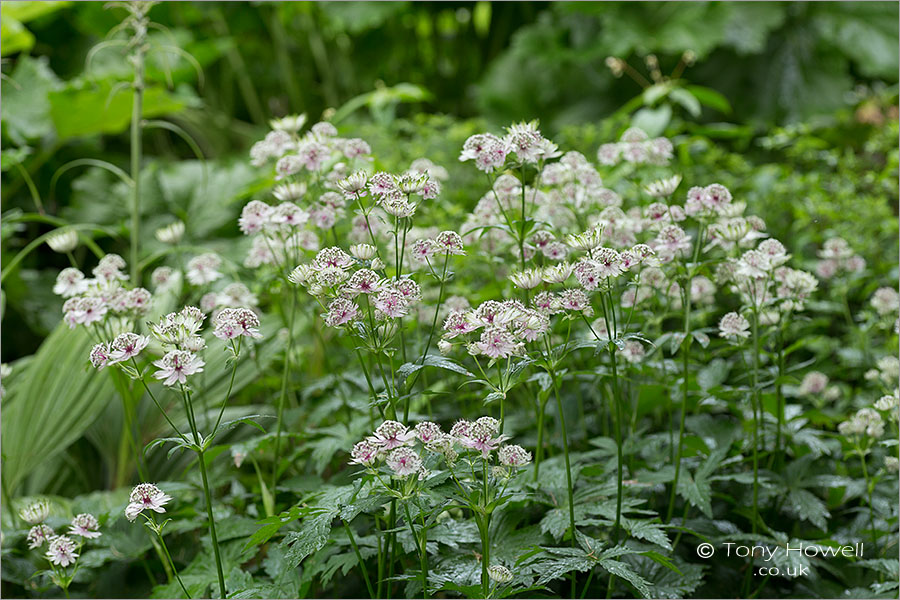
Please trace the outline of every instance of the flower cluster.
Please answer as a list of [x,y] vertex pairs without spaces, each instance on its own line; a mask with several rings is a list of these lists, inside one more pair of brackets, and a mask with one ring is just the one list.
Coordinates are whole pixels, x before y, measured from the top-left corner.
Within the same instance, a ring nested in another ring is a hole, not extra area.
[[58,275],[53,289],[54,293],[67,299],[63,305],[64,319],[71,329],[78,325],[90,326],[96,324],[101,325],[111,318],[115,318],[119,322],[132,322],[149,311],[152,297],[149,291],[141,287],[130,289],[123,286],[129,276],[122,272],[126,265],[123,259],[115,254],[106,254],[92,271],[94,277],[86,278],[83,272],[73,267],[63,269]]
[[[519,300],[508,300],[501,302],[490,300],[481,304],[475,309],[451,312],[444,321],[442,339],[439,345],[442,352],[447,354],[457,339],[465,342],[467,351],[474,356],[483,355],[493,359],[498,359],[524,354],[525,344],[533,342],[549,331],[550,323],[547,312],[536,308],[527,308]],[[472,334],[480,332],[479,339],[472,339]]]
[[829,279],[842,274],[851,274],[861,272],[866,266],[865,259],[855,253],[846,240],[836,237],[827,240],[818,252],[818,256],[821,260],[816,264],[816,274],[823,279]]
[[852,438],[858,438],[864,435],[876,439],[881,437],[884,433],[884,422],[879,412],[872,408],[866,407],[859,410],[849,419],[839,424],[838,430],[842,435]]
[[614,166],[622,162],[637,164],[652,164],[663,165],[668,163],[673,155],[673,147],[670,141],[664,137],[651,138],[640,128],[632,127],[625,131],[618,142],[602,144],[598,149],[597,158],[600,164],[608,166]]
[[125,514],[129,521],[133,521],[145,510],[149,510],[158,513],[165,513],[165,506],[172,498],[163,492],[154,484],[147,483],[143,483],[134,487],[129,498],[129,503],[125,509]]
[[385,421],[369,436],[355,445],[351,451],[351,463],[374,469],[383,461],[395,477],[404,478],[410,475],[417,475],[420,480],[427,476],[425,465],[431,455],[441,456],[451,467],[458,460],[460,452],[474,452],[486,461],[496,451],[499,465],[512,470],[526,466],[531,460],[531,454],[519,445],[502,445],[508,437],[499,433],[499,422],[491,417],[485,416],[473,421],[461,420],[454,424],[449,433],[444,432],[438,424],[430,421],[420,422],[412,429],[396,421]]
[[459,157],[460,161],[473,160],[479,170],[489,173],[501,170],[509,159],[514,164],[537,164],[560,155],[556,144],[541,135],[537,121],[516,123],[507,128],[506,133],[502,138],[489,133],[477,134],[468,138]]
[[49,546],[45,556],[53,565],[64,567],[74,564],[79,555],[79,551],[85,540],[98,538],[102,535],[99,529],[99,522],[95,516],[87,513],[78,514],[73,518],[67,535],[59,535],[50,527],[44,523],[50,513],[50,503],[45,500],[40,500],[19,511],[19,516],[32,526],[26,537],[29,549],[41,548],[45,543]]

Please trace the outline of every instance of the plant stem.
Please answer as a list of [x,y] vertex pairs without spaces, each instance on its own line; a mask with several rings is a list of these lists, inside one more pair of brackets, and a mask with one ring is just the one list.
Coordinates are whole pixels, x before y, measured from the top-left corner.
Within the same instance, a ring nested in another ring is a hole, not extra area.
[[374,598],[376,597],[363,559],[359,550],[357,543],[350,527],[346,520],[342,520],[346,532],[350,541],[351,546],[355,554],[367,588],[370,598]]
[[[428,598],[427,585],[427,567],[426,546],[424,541],[420,540],[415,531],[414,524],[409,509],[408,502],[404,502],[404,509],[408,526],[414,541],[419,548],[421,576],[423,591],[423,598]],[[424,528],[422,532],[424,537]]]
[[682,341],[682,364],[683,388],[682,403],[679,421],[679,436],[677,448],[674,460],[675,472],[671,490],[666,520],[667,523],[671,521],[674,511],[683,453],[683,446],[686,414],[688,402],[689,386],[689,364],[691,340],[690,335],[691,295],[690,288],[691,282],[688,278],[682,286],[681,294],[684,311],[683,333],[685,337]]
[[275,442],[274,459],[272,478],[270,489],[274,499],[277,495],[277,491],[276,487],[279,474],[279,467],[281,455],[281,437],[283,429],[283,415],[291,363],[291,355],[293,340],[293,333],[297,299],[297,294],[295,289],[290,287],[291,302],[288,325],[288,336],[285,353],[285,365],[282,380],[278,406],[277,421],[277,430]]
[[165,556],[171,567],[173,573],[180,586],[184,593],[186,598],[191,598],[190,594],[187,590],[180,576],[160,531],[156,529],[157,536],[164,552]]
[[140,208],[140,174],[142,155],[142,123],[144,84],[144,40],[146,33],[137,33],[135,51],[133,55],[133,61],[134,69],[132,115],[130,127],[130,163],[132,183],[132,200],[130,242],[130,261],[131,281],[134,286],[139,286],[141,271],[139,260]]
[[758,469],[759,447],[758,438],[759,420],[761,417],[758,379],[759,363],[759,356],[758,311],[755,305],[752,311],[753,361],[752,383],[753,387],[752,393],[753,427],[753,496],[752,515],[753,519],[752,528],[752,534],[757,534],[758,508]]
[[539,477],[539,471],[543,453],[544,420],[546,403],[549,398],[538,401],[538,406],[537,425],[538,429],[537,436],[537,445],[535,453],[534,476],[534,481],[537,481]]
[[[565,419],[563,406],[559,392],[559,385],[555,371],[551,366],[550,373],[559,416],[566,472],[569,520],[569,524],[571,531],[571,543],[573,548],[577,547],[574,505],[574,492],[571,469]],[[573,571],[571,579],[572,595],[574,599],[576,592],[576,575]]]
[[206,502],[207,513],[209,521],[209,528],[215,557],[218,580],[221,598],[227,598],[223,570],[212,507],[212,502],[204,456],[204,452],[201,450],[197,452]]
[[877,535],[874,522],[874,515],[872,501],[872,493],[874,485],[870,481],[867,469],[865,455],[861,449],[857,445],[857,450],[860,457],[864,478],[866,484],[869,518],[872,537],[873,555],[877,555]]

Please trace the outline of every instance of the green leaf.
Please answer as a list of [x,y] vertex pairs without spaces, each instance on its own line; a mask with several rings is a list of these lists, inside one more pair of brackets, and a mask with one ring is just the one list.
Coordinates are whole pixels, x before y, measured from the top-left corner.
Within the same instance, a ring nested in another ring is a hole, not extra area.
[[728,114],[732,111],[731,105],[725,96],[717,91],[703,86],[695,85],[687,85],[684,89],[692,95],[700,104],[716,110],[723,113]]
[[35,355],[19,373],[14,369],[9,381],[7,392],[2,399],[2,436],[3,478],[12,491],[39,464],[47,461],[64,450],[82,435],[115,396],[109,372],[99,372],[89,367],[88,358],[93,342],[82,327],[70,331],[62,321],[43,342]]
[[632,126],[637,127],[643,130],[651,137],[656,137],[661,135],[669,124],[672,114],[671,106],[664,104],[656,108],[642,108],[635,113],[632,119]]
[[450,359],[438,355],[428,354],[425,359],[424,362],[426,366],[431,366],[440,368],[471,377],[473,374],[460,364]]
[[[98,85],[92,86],[82,82],[71,83],[61,90],[53,91],[49,94],[50,114],[60,141],[75,137],[88,136],[99,134],[113,134],[125,131],[131,121],[133,90],[129,89],[115,88],[115,81],[105,80]],[[174,95],[161,86],[150,86],[145,89],[142,114],[145,119],[179,112],[188,105],[189,98]]]
[[690,92],[682,88],[675,88],[670,92],[669,97],[680,105],[691,114],[695,118],[699,116],[701,112],[701,104],[698,99]]
[[323,510],[322,512],[304,520],[299,532],[290,532],[285,538],[284,545],[289,547],[286,553],[286,561],[291,568],[295,568],[308,556],[324,547],[331,532],[331,523],[336,514],[336,510]]
[[652,593],[647,580],[646,580],[633,570],[626,563],[609,559],[600,559],[599,564],[610,573],[627,581],[636,588],[643,598],[652,598]]
[[58,78],[48,65],[47,57],[37,58],[22,56],[18,61],[8,80],[4,78],[0,84],[3,100],[2,121],[5,133],[18,145],[23,145],[27,141],[46,137],[53,133],[53,124],[50,118],[50,104],[48,98],[48,93],[59,89],[62,85]]

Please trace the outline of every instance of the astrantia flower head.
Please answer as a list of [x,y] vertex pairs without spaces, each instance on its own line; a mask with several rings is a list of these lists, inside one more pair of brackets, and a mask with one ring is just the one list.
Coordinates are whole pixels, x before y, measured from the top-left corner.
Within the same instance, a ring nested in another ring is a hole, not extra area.
[[50,504],[49,500],[41,499],[20,510],[19,513],[20,518],[31,525],[35,525],[41,523],[46,520],[49,515],[50,509]]
[[[480,451],[483,458],[487,458],[506,438],[506,436],[498,436],[498,424],[497,420],[490,417],[481,417],[473,423],[469,423],[466,427],[460,426],[455,436],[458,442],[463,446],[472,449]],[[454,435],[453,430],[451,430],[451,435]],[[458,429],[455,424],[454,429]]]
[[117,336],[111,345],[110,364],[120,362],[126,361],[136,356],[146,347],[149,342],[149,337],[136,334],[132,332],[127,332]]
[[665,179],[655,181],[645,186],[645,190],[648,195],[658,198],[663,198],[671,196],[677,188],[681,181],[681,176],[677,174],[673,176]]
[[368,175],[363,171],[358,171],[337,183],[338,189],[349,199],[366,196],[367,192]]
[[330,327],[339,327],[356,319],[359,313],[359,309],[355,302],[347,298],[339,297],[331,302],[328,306],[328,311],[323,315],[323,319],[326,325]]
[[519,346],[513,334],[507,329],[503,327],[496,327],[492,326],[486,328],[482,333],[479,341],[474,344],[474,348],[480,353],[493,359],[502,358],[506,358],[517,353]]
[[106,343],[101,343],[95,345],[91,351],[90,356],[90,360],[93,367],[99,370],[101,370],[110,364],[112,349],[110,344]]
[[390,450],[410,443],[414,440],[416,436],[415,432],[409,431],[406,426],[396,421],[388,420],[382,423],[376,430],[371,440],[385,450]]
[[156,230],[154,236],[162,243],[175,245],[181,241],[185,231],[185,224],[181,221],[176,221]]
[[99,526],[97,519],[92,515],[87,513],[83,513],[77,515],[72,521],[69,532],[70,535],[77,535],[85,538],[92,539],[100,537]]
[[439,253],[444,253],[454,255],[465,255],[465,252],[462,239],[459,234],[453,231],[442,231],[435,239],[435,244]]
[[48,542],[55,537],[55,533],[52,528],[44,524],[39,524],[32,527],[29,531],[26,538],[29,549],[33,549],[41,547],[46,542]]
[[377,461],[379,454],[382,450],[382,446],[372,440],[368,439],[356,443],[351,451],[351,459],[350,464],[357,464],[368,467],[374,465]]
[[52,564],[64,567],[74,564],[75,560],[79,555],[76,551],[76,543],[68,537],[62,535],[54,537],[50,541],[48,550],[45,556]]
[[171,386],[177,383],[184,384],[187,380],[187,376],[202,372],[205,362],[193,353],[185,350],[174,350],[169,352],[160,359],[151,363],[155,366],[161,369],[154,374],[154,378],[162,380],[164,385]]
[[374,304],[375,308],[385,317],[390,318],[399,318],[405,316],[409,311],[408,304],[404,294],[394,287],[386,287],[377,294]]
[[425,446],[438,442],[444,435],[440,426],[436,423],[427,421],[416,424],[415,431],[416,436]]
[[88,289],[88,284],[83,273],[79,269],[72,267],[64,268],[58,275],[53,290],[54,294],[67,298],[79,295]]
[[116,280],[124,280],[129,277],[121,272],[127,265],[120,255],[110,253],[104,256],[99,262],[92,272],[98,280],[108,282]]
[[223,276],[218,270],[222,263],[221,259],[218,255],[211,253],[207,253],[193,258],[187,263],[186,272],[186,278],[192,285],[199,286],[213,282]]
[[375,257],[377,253],[377,248],[369,244],[358,244],[350,246],[349,250],[351,255],[359,260],[368,261]]
[[326,248],[319,251],[314,259],[312,264],[315,269],[320,270],[329,267],[342,269],[346,269],[354,264],[353,258],[337,246]]
[[540,269],[527,269],[527,270],[510,274],[509,278],[519,289],[532,289],[540,285],[543,280],[543,271]]
[[215,329],[213,335],[224,340],[233,339],[242,336],[254,338],[260,338],[262,337],[258,330],[260,323],[259,318],[253,310],[246,308],[223,308],[216,316],[214,320]]
[[47,245],[55,252],[63,254],[73,251],[78,246],[78,234],[74,229],[64,228],[59,228],[46,238]]
[[798,389],[798,393],[802,395],[815,395],[823,393],[828,385],[829,381],[828,376],[821,372],[817,371],[811,371],[805,375]]
[[274,130],[292,133],[297,133],[304,125],[307,119],[305,114],[295,115],[287,115],[283,117],[271,119],[269,122],[270,127]]
[[750,336],[749,328],[750,324],[747,320],[737,312],[730,312],[723,316],[719,323],[719,336],[733,340],[741,338],[746,338]]
[[500,565],[493,565],[488,568],[488,575],[491,580],[498,584],[502,585],[511,582],[513,578],[513,574],[507,567]]
[[491,134],[477,134],[468,138],[464,144],[459,160],[461,161],[474,160],[477,168],[482,171],[490,173],[500,167],[505,163],[507,152],[507,145],[497,137]]
[[422,459],[412,448],[406,447],[398,447],[390,452],[386,458],[386,463],[394,472],[395,476],[402,477],[418,473],[423,469],[424,465]]
[[882,316],[893,314],[900,310],[900,295],[896,288],[886,287],[880,287],[872,296],[870,303],[879,315]]
[[130,501],[125,510],[125,514],[129,521],[134,521],[141,512],[146,509],[159,513],[165,513],[164,507],[172,498],[160,490],[156,485],[148,483],[143,483],[134,487],[129,500]]
[[504,445],[499,449],[498,456],[499,463],[504,466],[513,467],[523,467],[531,462],[532,456],[530,452],[518,445]]

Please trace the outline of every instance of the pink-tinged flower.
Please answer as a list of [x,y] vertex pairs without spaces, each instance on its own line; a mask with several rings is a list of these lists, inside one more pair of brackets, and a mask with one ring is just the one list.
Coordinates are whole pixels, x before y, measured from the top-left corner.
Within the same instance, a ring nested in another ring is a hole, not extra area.
[[351,256],[338,247],[333,247],[325,248],[319,251],[314,259],[312,264],[315,269],[320,270],[330,267],[332,268],[345,269],[349,268],[354,262]]
[[180,350],[174,350],[169,352],[160,359],[151,363],[161,369],[154,374],[155,378],[162,380],[164,385],[170,386],[176,383],[184,384],[189,376],[203,371],[204,361],[194,354],[188,351]]
[[140,287],[130,290],[127,294],[127,308],[133,310],[139,314],[145,314],[149,309],[152,296],[150,292],[144,288]]
[[352,459],[349,464],[358,464],[369,467],[375,464],[382,449],[380,445],[374,442],[370,438],[356,443],[351,451]]
[[100,537],[99,526],[97,519],[93,515],[86,513],[82,513],[73,518],[69,532],[70,535],[77,535],[89,539],[94,539]]
[[531,462],[532,456],[530,452],[518,445],[505,445],[499,448],[498,457],[499,463],[504,466],[511,467],[523,467]]
[[772,269],[772,265],[767,255],[757,250],[747,250],[737,262],[736,276],[741,277],[745,277],[751,279],[764,279]]
[[149,337],[136,334],[132,332],[119,334],[112,343],[109,358],[109,364],[126,361],[138,355],[149,343]]
[[74,563],[79,554],[75,552],[76,548],[75,542],[66,536],[56,536],[50,541],[48,550],[45,556],[51,563],[62,567],[66,567]]
[[521,317],[517,321],[518,327],[516,331],[516,335],[528,342],[533,342],[549,330],[550,326],[549,318],[545,315],[535,310],[526,309]]
[[513,335],[505,328],[490,326],[483,331],[480,340],[474,344],[475,348],[481,353],[493,359],[500,358],[506,358],[516,353],[519,347]]
[[360,269],[352,275],[343,287],[342,292],[346,295],[354,297],[360,294],[374,294],[381,290],[383,284],[378,274],[374,271],[370,269]]
[[393,450],[387,455],[386,462],[389,467],[393,470],[395,475],[399,477],[405,477],[409,475],[418,473],[422,470],[424,465],[422,460],[419,456],[413,449],[406,447],[400,447]]
[[76,268],[70,267],[62,270],[58,275],[53,290],[54,294],[60,295],[65,298],[69,298],[82,293],[87,290],[88,284],[83,273]]
[[367,142],[360,138],[348,138],[343,140],[339,146],[340,150],[346,158],[351,159],[357,158],[365,160],[371,153],[371,147]]
[[585,311],[590,311],[590,301],[584,291],[575,288],[562,291],[559,296],[560,305],[564,310]]
[[254,199],[244,206],[238,222],[240,230],[246,235],[250,235],[261,231],[266,223],[269,222],[272,211],[272,207],[265,203]]
[[91,271],[99,281],[108,282],[116,280],[124,280],[129,277],[120,271],[127,266],[123,258],[116,254],[108,254],[99,260],[99,264]]
[[591,259],[583,259],[576,264],[573,270],[576,278],[581,286],[588,290],[595,290],[601,282],[601,276],[598,262]]
[[439,251],[437,252],[455,255],[465,255],[462,238],[455,231],[442,231],[435,239],[435,243]]
[[199,286],[213,282],[223,276],[218,270],[222,263],[221,259],[215,254],[211,253],[207,253],[193,258],[187,263],[186,272],[186,278],[192,285]]
[[46,542],[48,542],[55,537],[55,532],[49,526],[42,524],[38,524],[31,528],[28,533],[26,539],[27,540],[29,549],[33,549],[41,547]]
[[359,313],[357,305],[350,299],[339,297],[331,302],[328,307],[328,312],[322,316],[326,325],[332,327],[338,327],[356,319]]
[[269,223],[285,228],[293,228],[302,227],[309,219],[311,215],[292,202],[286,201],[274,207],[269,216]]
[[434,240],[423,238],[415,241],[412,246],[411,252],[413,260],[421,263],[425,263],[429,257],[433,256],[438,251]]
[[473,423],[467,420],[458,420],[452,427],[449,435],[454,438],[460,439],[461,438],[467,437],[469,432],[472,427]]
[[445,332],[442,336],[446,339],[452,339],[460,335],[464,335],[476,330],[481,325],[477,325],[468,319],[465,313],[461,311],[453,311],[447,317],[444,323],[443,328]]
[[376,430],[370,440],[385,450],[391,450],[409,444],[415,439],[416,435],[415,431],[409,431],[406,426],[396,421],[388,420],[382,423]]
[[166,513],[164,507],[172,498],[160,490],[155,484],[143,483],[134,487],[130,497],[130,501],[125,510],[125,514],[129,521],[134,521],[143,510],[151,510],[158,513]]
[[477,168],[485,172],[491,172],[500,167],[504,164],[507,152],[507,146],[497,137],[491,134],[478,134],[470,137],[466,140],[459,158],[460,161],[474,160]]
[[327,146],[321,143],[314,141],[308,141],[301,144],[297,150],[297,154],[300,164],[308,170],[313,171],[319,171],[330,156],[330,152]]
[[502,436],[493,437],[498,433],[498,423],[495,419],[488,417],[481,417],[469,426],[466,432],[457,437],[460,444],[465,447],[480,451],[483,458],[486,458],[508,437]]
[[217,314],[214,320],[215,329],[213,335],[223,340],[232,339],[242,336],[256,338],[262,337],[258,330],[260,322],[255,312],[247,308],[225,308]]
[[408,307],[406,299],[401,292],[392,287],[386,287],[378,293],[374,303],[375,308],[389,318],[399,318],[405,316],[408,312]]
[[417,437],[422,443],[427,445],[432,444],[442,439],[444,435],[440,427],[437,423],[427,421],[416,424],[415,433]]
[[620,353],[629,363],[636,363],[641,361],[645,354],[644,346],[639,341],[633,340],[624,341],[623,347]]
[[669,262],[678,254],[688,251],[691,247],[691,236],[687,235],[682,228],[676,225],[666,225],[659,233],[653,242],[654,250],[659,254],[660,258],[663,262]]
[[883,316],[895,313],[900,309],[900,295],[896,288],[886,287],[880,287],[873,295],[870,301],[871,305],[881,317]]
[[719,323],[719,336],[733,340],[741,338],[746,338],[750,336],[749,328],[750,324],[746,318],[735,312],[730,312],[723,316]]
[[419,301],[422,297],[421,290],[417,283],[411,279],[405,278],[395,282],[394,287],[403,297],[405,301],[408,305]]
[[829,382],[828,376],[823,373],[816,371],[811,371],[805,375],[797,392],[802,395],[811,395],[820,394],[824,392]]
[[532,304],[536,310],[545,314],[556,314],[562,310],[559,296],[553,292],[547,291],[543,291],[538,293],[532,301]]
[[368,189],[372,194],[380,199],[393,194],[399,191],[396,179],[393,175],[385,172],[377,172],[370,177],[367,185]]
[[94,368],[101,370],[110,364],[110,359],[112,351],[110,344],[106,343],[101,343],[94,346],[90,354],[90,360]]

